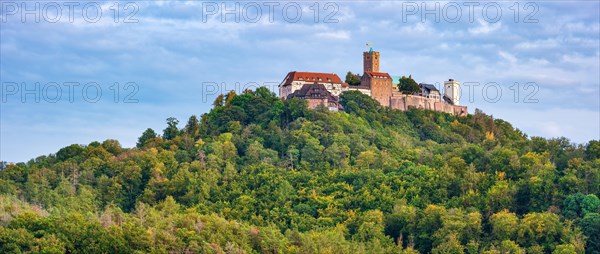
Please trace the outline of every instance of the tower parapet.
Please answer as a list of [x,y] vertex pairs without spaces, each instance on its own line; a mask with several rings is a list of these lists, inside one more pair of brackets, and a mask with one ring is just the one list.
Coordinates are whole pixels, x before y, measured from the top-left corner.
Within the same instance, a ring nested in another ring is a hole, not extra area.
[[379,64],[380,58],[379,60],[380,53],[375,51],[370,51],[366,52],[363,52],[363,71],[364,73],[369,72],[378,72],[380,71]]
[[449,79],[449,80],[444,82],[444,96],[454,105],[460,105],[460,82],[453,79]]

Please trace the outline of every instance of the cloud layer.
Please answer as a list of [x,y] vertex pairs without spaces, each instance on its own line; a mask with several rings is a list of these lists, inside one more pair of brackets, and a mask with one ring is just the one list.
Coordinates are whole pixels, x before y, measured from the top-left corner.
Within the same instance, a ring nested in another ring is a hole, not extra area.
[[[473,111],[477,108],[509,121],[530,135],[549,137],[565,136],[578,143],[600,138],[600,25],[599,2],[579,1],[575,2],[499,3],[480,2],[477,6],[453,2],[401,2],[391,1],[345,2],[283,2],[269,6],[262,2],[240,2],[236,10],[235,2],[159,1],[140,1],[128,6],[123,2],[116,6],[110,1],[83,9],[87,2],[75,7],[72,22],[68,17],[64,3],[60,2],[63,14],[56,23],[48,22],[52,6],[35,22],[35,15],[22,15],[19,9],[13,10],[12,2],[2,2],[0,53],[3,102],[0,109],[0,160],[25,161],[36,156],[51,153],[69,144],[116,138],[125,146],[132,146],[144,129],[150,127],[160,132],[165,127],[164,119],[173,115],[183,122],[191,115],[207,112],[215,95],[213,84],[220,84],[223,90],[238,89],[246,85],[276,84],[291,70],[334,72],[343,77],[346,71],[360,72],[365,42],[373,43],[374,49],[381,52],[381,69],[393,75],[412,75],[419,82],[440,83],[450,77],[473,85],[472,97],[463,86],[463,102]],[[27,89],[34,89],[38,81],[40,102],[36,103],[33,94],[26,94],[24,103],[21,97],[24,83]],[[56,90],[51,81],[62,87],[62,98],[54,104],[46,101]],[[73,103],[66,98],[70,82],[78,84],[73,91]],[[92,103],[86,100],[98,89],[103,93],[100,99]],[[102,15],[94,24],[89,21],[97,7],[101,8]],[[492,100],[497,90],[502,92],[498,101]],[[40,12],[50,2],[40,2]],[[20,90],[12,95],[15,83]],[[87,93],[81,90],[89,83]],[[125,87],[131,81],[136,86]]]

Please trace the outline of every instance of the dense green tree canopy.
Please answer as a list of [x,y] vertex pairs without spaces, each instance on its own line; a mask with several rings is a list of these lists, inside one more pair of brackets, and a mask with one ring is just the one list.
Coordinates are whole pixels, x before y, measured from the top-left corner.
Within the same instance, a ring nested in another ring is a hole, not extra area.
[[137,148],[142,148],[145,144],[158,136],[158,135],[153,129],[149,128],[148,127],[138,139],[138,141],[136,145]]
[[418,94],[421,90],[421,88],[415,80],[411,76],[407,77],[403,76],[399,79],[399,83],[398,86],[400,91],[405,94]]
[[359,78],[358,74],[355,74],[349,71],[348,71],[345,78],[345,82],[350,85],[352,86],[356,86],[360,85],[361,81],[360,76]]
[[439,112],[418,110],[403,112],[382,107],[370,97],[357,92],[344,92],[340,98],[346,112],[331,112],[324,109],[308,110],[306,102],[298,99],[282,101],[266,88],[220,96],[211,111],[198,117],[191,116],[182,130],[177,119],[169,118],[161,138],[150,128],[142,133],[135,148],[124,148],[115,140],[68,146],[53,154],[17,164],[2,164],[0,171],[0,253],[409,253],[597,253],[600,248],[600,200],[600,164],[597,141],[582,145],[572,144],[566,138],[548,139],[527,136],[501,119],[495,119],[479,110],[463,118]]

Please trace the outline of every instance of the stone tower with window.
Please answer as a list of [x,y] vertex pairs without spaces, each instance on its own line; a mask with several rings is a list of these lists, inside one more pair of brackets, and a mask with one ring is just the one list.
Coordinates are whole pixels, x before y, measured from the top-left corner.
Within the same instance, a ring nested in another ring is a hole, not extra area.
[[380,71],[379,64],[380,58],[379,60],[380,54],[381,53],[374,51],[369,51],[367,52],[363,52],[363,65],[364,69],[363,71],[364,73],[369,72],[378,72]]
[[454,105],[460,105],[460,82],[453,79],[449,79],[449,80],[444,82],[444,96]]
[[363,52],[363,66],[364,72],[361,81],[361,85],[369,88],[371,92],[371,97],[379,102],[383,106],[390,107],[390,99],[392,95],[392,80],[391,76],[387,73],[380,72],[380,53],[375,51],[371,50],[367,52]]

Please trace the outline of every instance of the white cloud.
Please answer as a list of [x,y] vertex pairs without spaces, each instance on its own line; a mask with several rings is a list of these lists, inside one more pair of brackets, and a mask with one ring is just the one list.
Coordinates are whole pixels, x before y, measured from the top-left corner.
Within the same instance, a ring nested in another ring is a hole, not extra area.
[[495,23],[490,23],[480,19],[476,21],[478,21],[479,26],[470,28],[467,30],[473,35],[481,35],[488,34],[497,30],[501,28],[502,27],[502,23],[503,22],[499,21]]
[[518,60],[515,56],[509,53],[503,51],[499,51],[501,52],[498,52],[499,56],[506,60],[507,61],[512,64],[516,63]]
[[[521,109],[505,108],[500,103],[480,105],[483,110],[505,119],[532,135],[550,136],[563,135],[578,141],[597,138],[599,77],[598,3],[587,4],[596,8],[575,8],[557,3],[540,3],[539,24],[513,23],[511,15],[494,24],[479,20],[474,23],[420,22],[420,15],[411,15],[406,23],[402,19],[401,2],[338,2],[337,23],[313,22],[312,12],[302,16],[303,22],[286,23],[278,13],[273,24],[263,17],[259,23],[233,22],[222,23],[218,15],[210,16],[208,22],[202,22],[199,2],[153,1],[139,2],[140,10],[136,16],[141,22],[134,24],[114,23],[110,15],[103,17],[100,24],[79,23],[36,24],[2,23],[2,78],[14,81],[52,81],[62,78],[92,79],[99,82],[136,81],[141,85],[140,100],[153,106],[173,110],[159,115],[131,107],[131,114],[117,110],[107,110],[109,118],[133,120],[125,124],[105,124],[106,116],[87,124],[75,123],[72,129],[67,125],[82,117],[57,111],[45,116],[35,113],[35,107],[2,107],[2,140],[3,156],[19,142],[22,130],[30,125],[26,122],[6,121],[12,117],[35,116],[37,120],[52,125],[28,130],[44,150],[30,151],[24,146],[13,151],[10,160],[20,160],[57,151],[50,145],[62,139],[61,147],[73,142],[81,143],[112,137],[123,139],[123,144],[133,144],[139,133],[149,126],[162,126],[163,120],[175,111],[179,118],[206,112],[210,106],[194,97],[201,81],[227,82],[247,80],[258,81],[279,81],[288,71],[299,70],[335,72],[342,76],[348,70],[362,70],[361,54],[365,42],[372,42],[381,53],[382,70],[393,74],[406,75],[413,74],[417,81],[435,83],[450,78],[466,81],[484,82],[493,81],[508,87],[515,82],[536,82],[540,87],[540,103],[533,105],[520,104]],[[81,129],[80,139],[71,139],[67,131],[50,134],[40,131],[46,129],[50,131],[64,129],[76,132]],[[91,125],[107,130],[98,134],[82,132]],[[74,105],[85,114],[94,110]],[[582,118],[583,128],[572,126]],[[64,119],[64,122],[51,122],[48,118]],[[563,8],[577,9],[576,13],[566,12]],[[138,131],[126,131],[129,125]]]
[[350,39],[350,33],[347,31],[334,31],[330,32],[320,32],[315,35],[318,37],[324,39],[336,39],[345,40]]
[[590,23],[578,22],[573,22],[569,23],[566,23],[560,27],[562,32],[581,33],[597,34],[600,33],[600,24],[596,23],[588,24]]
[[561,44],[557,39],[553,38],[549,38],[551,39],[538,40],[521,42],[514,46],[516,47],[514,48],[526,50],[539,49],[549,49],[558,47]]

